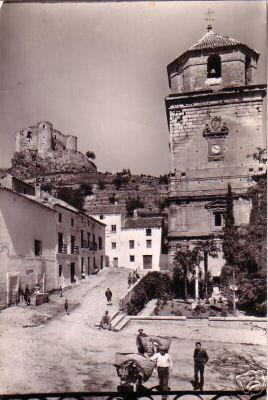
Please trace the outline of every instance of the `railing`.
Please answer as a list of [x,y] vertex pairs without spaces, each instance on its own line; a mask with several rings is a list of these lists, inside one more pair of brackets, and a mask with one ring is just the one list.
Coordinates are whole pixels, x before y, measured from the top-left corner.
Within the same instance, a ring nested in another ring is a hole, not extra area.
[[76,255],[80,254],[79,253],[79,246],[75,245],[74,244],[71,248],[71,254]]
[[33,398],[39,400],[60,400],[66,398],[70,400],[83,400],[101,398],[107,400],[133,400],[144,399],[159,400],[168,398],[170,400],[176,400],[181,398],[186,399],[186,398],[194,400],[216,400],[220,399],[225,400],[251,400],[260,399],[264,400],[265,398],[266,391],[258,392],[251,392],[249,393],[241,390],[233,391],[193,391],[189,390],[183,391],[156,391],[154,388],[150,390],[134,392],[135,391],[117,392],[66,392],[46,393],[42,394],[38,393],[26,394],[1,395],[1,399],[9,400],[13,399],[20,400],[32,400]]
[[60,245],[59,243],[58,249],[58,253],[61,254],[67,254],[67,244],[61,243]]

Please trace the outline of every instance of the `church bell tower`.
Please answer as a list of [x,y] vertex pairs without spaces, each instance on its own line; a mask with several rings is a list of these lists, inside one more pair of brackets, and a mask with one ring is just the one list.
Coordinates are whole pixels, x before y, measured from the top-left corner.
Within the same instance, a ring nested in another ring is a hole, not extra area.
[[[171,269],[175,252],[180,244],[190,244],[213,237],[220,242],[224,224],[223,213],[225,209],[227,188],[230,183],[233,192],[235,220],[237,225],[249,222],[250,204],[245,195],[251,183],[250,176],[263,171],[266,167],[250,155],[266,147],[262,115],[263,99],[266,94],[266,85],[255,83],[257,65],[259,54],[245,44],[230,38],[215,33],[209,25],[204,36],[186,51],[168,65],[167,70],[171,94],[165,99],[170,138],[170,150],[172,169],[170,174],[169,227],[168,237],[169,245],[169,264]],[[217,259],[209,259],[209,269],[215,276],[219,274],[224,261],[221,254]]]

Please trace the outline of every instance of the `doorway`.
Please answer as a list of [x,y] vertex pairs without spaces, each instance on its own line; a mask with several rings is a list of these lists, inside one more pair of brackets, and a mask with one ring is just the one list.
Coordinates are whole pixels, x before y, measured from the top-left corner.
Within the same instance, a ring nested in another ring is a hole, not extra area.
[[118,258],[113,258],[113,265],[114,267],[118,267]]
[[146,269],[152,269],[152,255],[143,255],[143,268]]
[[75,263],[71,263],[70,266],[71,279],[71,283],[75,283]]

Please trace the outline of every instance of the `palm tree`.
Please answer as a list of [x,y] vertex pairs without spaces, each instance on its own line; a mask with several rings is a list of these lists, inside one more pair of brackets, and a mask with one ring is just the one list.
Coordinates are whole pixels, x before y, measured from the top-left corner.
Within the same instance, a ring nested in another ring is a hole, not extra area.
[[196,267],[199,266],[200,262],[202,259],[202,254],[200,251],[199,247],[196,246],[192,249],[189,248],[189,245],[181,245],[179,250],[176,253],[174,257],[175,264],[175,268],[178,268],[182,275],[184,283],[184,299],[187,300],[188,296],[188,288],[187,286],[190,273],[191,274],[195,274],[196,272]]
[[217,258],[220,250],[220,248],[215,239],[211,238],[204,241],[199,241],[197,245],[198,248],[201,253],[203,253],[204,265],[204,274],[205,294],[205,298],[206,298],[208,294],[207,290],[208,274],[208,257]]

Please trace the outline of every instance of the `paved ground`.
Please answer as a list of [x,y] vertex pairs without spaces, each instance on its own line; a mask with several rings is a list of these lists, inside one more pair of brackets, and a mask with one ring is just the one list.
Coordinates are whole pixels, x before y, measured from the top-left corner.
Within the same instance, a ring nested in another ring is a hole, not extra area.
[[[31,393],[35,392],[115,390],[119,382],[113,363],[115,352],[136,352],[135,336],[140,323],[132,322],[121,332],[98,331],[94,326],[107,308],[104,293],[109,286],[114,294],[114,302],[111,312],[116,309],[118,299],[127,289],[127,279],[128,271],[110,268],[77,284],[65,292],[63,300],[55,295],[51,302],[37,308],[13,307],[0,313],[0,393]],[[217,327],[199,326],[183,326],[173,323],[145,321],[142,326],[148,333],[172,336],[172,342],[170,353],[175,365],[171,377],[171,388],[182,390],[193,389],[190,382],[193,374],[192,354],[195,341],[201,339],[208,352],[210,359],[206,369],[206,390],[226,389],[236,389],[235,374],[253,368],[265,368],[266,335],[262,327],[245,325],[225,327],[225,325]],[[72,308],[69,316],[65,316],[63,312],[64,298],[68,298]],[[155,373],[146,386],[153,386],[158,382]]]

